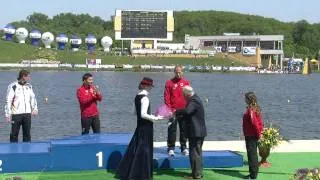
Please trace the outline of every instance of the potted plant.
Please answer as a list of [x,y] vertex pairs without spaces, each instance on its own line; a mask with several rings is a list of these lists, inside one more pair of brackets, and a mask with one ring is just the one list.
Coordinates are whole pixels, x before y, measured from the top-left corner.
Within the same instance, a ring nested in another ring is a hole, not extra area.
[[259,166],[266,167],[270,167],[271,165],[268,161],[267,163],[267,159],[270,154],[270,150],[275,147],[279,145],[283,139],[283,138],[280,134],[279,129],[274,127],[266,127],[268,128],[264,128],[260,140],[259,139],[258,144],[259,156],[261,157],[261,161],[259,162]]

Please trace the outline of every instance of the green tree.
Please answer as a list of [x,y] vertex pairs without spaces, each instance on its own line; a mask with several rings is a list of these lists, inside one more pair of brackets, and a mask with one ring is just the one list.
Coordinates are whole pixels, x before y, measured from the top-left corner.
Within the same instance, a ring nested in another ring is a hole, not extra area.
[[309,25],[307,21],[306,20],[302,20],[298,22],[297,22],[294,28],[293,35],[294,43],[298,44],[301,43],[302,38],[304,34],[305,34],[307,30]]
[[[174,11],[175,25],[175,29],[173,38],[173,42],[184,42],[185,34],[189,34],[192,36],[215,35],[221,35],[225,32],[237,32],[243,35],[252,35],[253,33],[262,35],[281,34],[285,36],[284,47],[284,52],[286,57],[291,57],[294,52],[297,57],[304,57],[312,55],[314,56],[319,50],[320,44],[320,24],[310,24],[304,20],[296,22],[285,23],[272,18],[267,18],[260,16],[249,15],[230,12],[216,11]],[[50,19],[47,15],[40,13],[33,13],[32,15],[28,16],[26,20],[18,21],[11,23],[18,27],[25,27],[29,30],[36,28],[43,32],[48,31],[53,32],[55,36],[60,33],[66,33],[69,37],[72,35],[77,35],[84,39],[89,33],[95,35],[98,41],[97,47],[100,47],[100,39],[104,36],[109,36],[114,39],[114,23],[112,20],[108,21],[104,20],[99,17],[93,17],[88,14],[83,14],[61,13]],[[113,47],[122,47],[122,41],[114,40]],[[130,41],[123,41],[124,48],[128,48],[130,45]]]

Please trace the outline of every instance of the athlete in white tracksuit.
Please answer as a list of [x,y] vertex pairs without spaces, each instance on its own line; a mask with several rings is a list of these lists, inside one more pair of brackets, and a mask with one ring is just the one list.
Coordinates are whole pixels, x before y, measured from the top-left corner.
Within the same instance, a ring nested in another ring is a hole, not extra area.
[[10,137],[10,142],[18,142],[18,138],[20,127],[22,125],[23,137],[23,142],[31,142],[30,128],[31,130],[31,115],[37,115],[38,113],[37,102],[31,84],[27,82],[30,80],[30,73],[25,70],[21,70],[19,74],[18,81],[11,83],[8,87],[6,99],[5,112],[6,119],[12,123]]

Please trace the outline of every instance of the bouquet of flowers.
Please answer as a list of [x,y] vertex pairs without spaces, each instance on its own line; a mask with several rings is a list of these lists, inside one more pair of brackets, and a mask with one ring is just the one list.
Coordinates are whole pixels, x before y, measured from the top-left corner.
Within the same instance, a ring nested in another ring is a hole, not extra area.
[[267,159],[270,154],[270,150],[275,147],[279,145],[283,139],[283,137],[281,136],[278,128],[275,128],[270,126],[270,127],[264,129],[262,133],[261,137],[258,142],[258,144],[259,156],[261,157],[261,161],[259,163],[260,166],[265,167],[270,167],[271,165],[268,161],[267,163]]
[[155,115],[156,114],[157,116],[161,116],[167,119],[169,119],[173,117],[173,113],[171,109],[166,105],[165,104],[160,106],[157,108]]
[[278,128],[270,127],[266,128],[264,128],[264,129],[261,136],[260,141],[259,139],[258,144],[259,148],[269,148],[271,149],[279,145],[283,139],[283,137],[281,136]]
[[298,169],[294,175],[295,176],[291,179],[298,180],[302,179],[305,180],[320,180],[320,168],[316,168],[312,169],[304,168],[306,169]]

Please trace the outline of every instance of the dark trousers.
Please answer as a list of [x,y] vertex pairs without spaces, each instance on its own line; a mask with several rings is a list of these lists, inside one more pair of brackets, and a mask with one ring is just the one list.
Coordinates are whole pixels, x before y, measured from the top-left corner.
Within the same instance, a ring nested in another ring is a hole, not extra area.
[[173,150],[175,149],[176,135],[177,128],[177,124],[179,124],[180,137],[179,142],[180,140],[181,152],[185,149],[186,149],[186,143],[187,141],[185,129],[186,129],[186,122],[182,120],[184,119],[178,118],[176,119],[171,119],[169,120],[173,123],[168,127],[168,133],[167,140],[168,152],[169,150]]
[[204,137],[192,137],[194,138],[189,138],[189,156],[192,172],[192,177],[195,178],[200,178],[204,175],[202,174],[203,168],[202,151],[202,147],[204,139]]
[[255,137],[246,136],[245,138],[247,153],[249,168],[250,178],[255,179],[257,178],[258,172],[258,162],[257,147],[258,139],[259,138]]
[[31,114],[29,113],[27,114],[20,114],[12,115],[11,129],[10,136],[10,141],[11,143],[18,142],[18,138],[20,129],[20,126],[22,126],[23,136],[23,142],[30,142],[31,140],[31,136],[30,132],[31,126]]
[[89,134],[90,128],[91,126],[93,133],[100,133],[100,123],[99,116],[92,116],[94,117],[82,118],[81,121],[82,131],[82,135],[87,134]]

